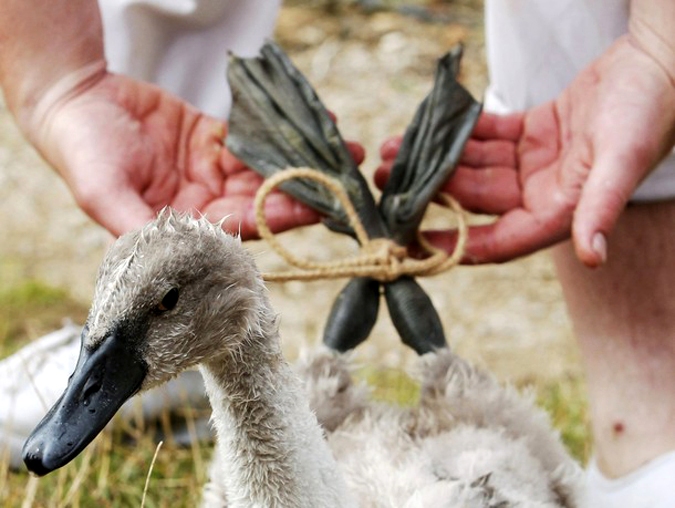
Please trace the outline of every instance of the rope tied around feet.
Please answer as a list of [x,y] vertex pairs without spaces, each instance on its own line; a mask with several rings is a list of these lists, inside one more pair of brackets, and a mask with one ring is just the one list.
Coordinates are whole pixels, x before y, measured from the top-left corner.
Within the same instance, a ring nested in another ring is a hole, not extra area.
[[[369,238],[361,221],[352,203],[340,182],[334,178],[311,168],[291,168],[276,173],[265,180],[257,192],[254,203],[256,224],[260,237],[266,241],[275,252],[294,268],[280,272],[264,273],[263,278],[267,281],[283,282],[294,280],[306,281],[352,277],[369,277],[382,282],[390,282],[402,276],[430,276],[446,271],[459,263],[463,255],[468,235],[468,228],[465,213],[457,201],[447,194],[438,194],[437,199],[456,214],[458,223],[458,238],[454,251],[450,255],[443,250],[433,246],[418,232],[417,241],[430,256],[419,259],[409,257],[406,248],[387,238]],[[361,246],[358,255],[344,259],[322,262],[318,262],[298,257],[281,244],[269,228],[264,213],[264,201],[268,194],[285,181],[298,178],[305,178],[313,180],[323,185],[334,194],[342,206]]]

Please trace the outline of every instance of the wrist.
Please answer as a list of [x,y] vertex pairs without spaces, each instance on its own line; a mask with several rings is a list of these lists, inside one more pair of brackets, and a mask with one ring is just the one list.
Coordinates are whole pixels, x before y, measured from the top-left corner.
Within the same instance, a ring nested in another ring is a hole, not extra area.
[[669,79],[671,86],[675,87],[675,32],[673,28],[675,21],[675,3],[671,0],[632,0],[629,21],[629,35],[631,42],[654,60],[662,69]]
[[2,2],[2,14],[0,18],[0,82],[7,106],[24,130],[29,129],[28,123],[32,112],[48,91],[52,89],[65,78],[76,74],[96,62],[104,62],[102,23],[97,0],[52,0],[48,2],[37,0],[7,0]]
[[14,113],[20,127],[30,142],[40,148],[45,139],[49,137],[48,132],[53,122],[53,118],[64,104],[83,93],[98,83],[107,75],[106,64],[105,60],[97,60],[90,63],[61,77],[47,89],[42,91],[41,97],[20,104]]

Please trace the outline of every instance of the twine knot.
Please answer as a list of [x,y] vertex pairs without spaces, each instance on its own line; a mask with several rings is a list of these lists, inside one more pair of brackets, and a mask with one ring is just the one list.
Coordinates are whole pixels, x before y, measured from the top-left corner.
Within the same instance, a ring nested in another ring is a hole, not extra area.
[[374,238],[369,240],[361,246],[360,258],[361,258],[364,266],[369,266],[373,267],[373,277],[385,280],[394,280],[402,275],[402,266],[408,254],[406,247],[402,246],[387,238]]
[[[409,257],[407,249],[388,238],[369,238],[361,221],[345,190],[338,180],[311,168],[291,168],[279,172],[264,181],[256,194],[254,203],[256,224],[261,238],[267,241],[271,248],[295,269],[281,272],[264,273],[263,278],[268,281],[313,280],[352,277],[369,277],[382,282],[390,282],[404,276],[431,276],[447,270],[459,263],[464,251],[468,234],[468,228],[464,211],[454,199],[444,194],[439,195],[439,200],[455,212],[458,219],[458,240],[454,251],[450,256],[444,251],[433,246],[418,232],[418,242],[429,255],[423,259],[416,259]],[[269,228],[264,213],[264,200],[271,191],[283,182],[297,178],[307,178],[319,182],[330,190],[336,197],[342,206],[361,246],[359,255],[350,258],[325,262],[317,262],[297,257],[283,246]]]

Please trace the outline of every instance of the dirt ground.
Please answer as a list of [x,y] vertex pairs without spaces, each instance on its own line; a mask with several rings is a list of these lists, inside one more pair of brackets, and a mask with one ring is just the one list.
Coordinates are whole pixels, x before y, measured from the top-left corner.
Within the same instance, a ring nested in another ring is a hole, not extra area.
[[[365,13],[359,9],[346,9],[338,15],[327,15],[324,11],[296,5],[284,7],[276,36],[316,88],[326,105],[338,115],[340,128],[347,139],[360,140],[369,152],[362,169],[369,176],[378,165],[378,145],[388,137],[403,132],[418,104],[430,88],[436,59],[461,40],[466,45],[461,79],[474,95],[480,98],[486,85],[481,6],[476,2],[455,2],[444,10],[444,23],[430,23],[394,12]],[[421,281],[440,311],[449,340],[459,353],[492,369],[499,377],[519,381],[535,378],[548,380],[579,373],[578,355],[554,271],[546,252],[500,266],[460,267],[439,276]],[[0,103],[0,284],[4,289],[27,279],[35,279],[68,290],[76,299],[86,304],[91,296],[96,269],[111,238],[76,207],[66,187],[24,141]],[[270,284],[273,302],[281,315],[281,329],[291,354],[300,343],[318,340],[332,301],[344,282]],[[402,366],[414,357],[399,342],[383,306],[373,337],[359,349],[363,360],[386,366]],[[353,252],[355,246],[345,237],[331,235],[319,226],[282,235],[283,242],[298,247],[298,253],[321,259]],[[256,251],[262,267],[270,270],[282,265],[259,243],[253,242],[250,247]]]

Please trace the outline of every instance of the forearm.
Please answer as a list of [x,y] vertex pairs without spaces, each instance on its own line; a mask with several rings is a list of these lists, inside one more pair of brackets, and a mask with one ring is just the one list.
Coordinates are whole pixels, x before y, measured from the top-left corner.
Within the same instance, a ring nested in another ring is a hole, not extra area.
[[101,73],[105,67],[102,25],[97,0],[3,0],[1,4],[0,27],[0,82],[7,105],[25,132],[29,133],[36,106],[48,91],[58,82],[73,76],[73,86],[77,87],[77,73],[84,74],[98,67]]
[[675,29],[675,2],[671,0],[632,0],[630,10],[629,33],[634,43],[655,59],[667,74],[671,83],[675,88]]

